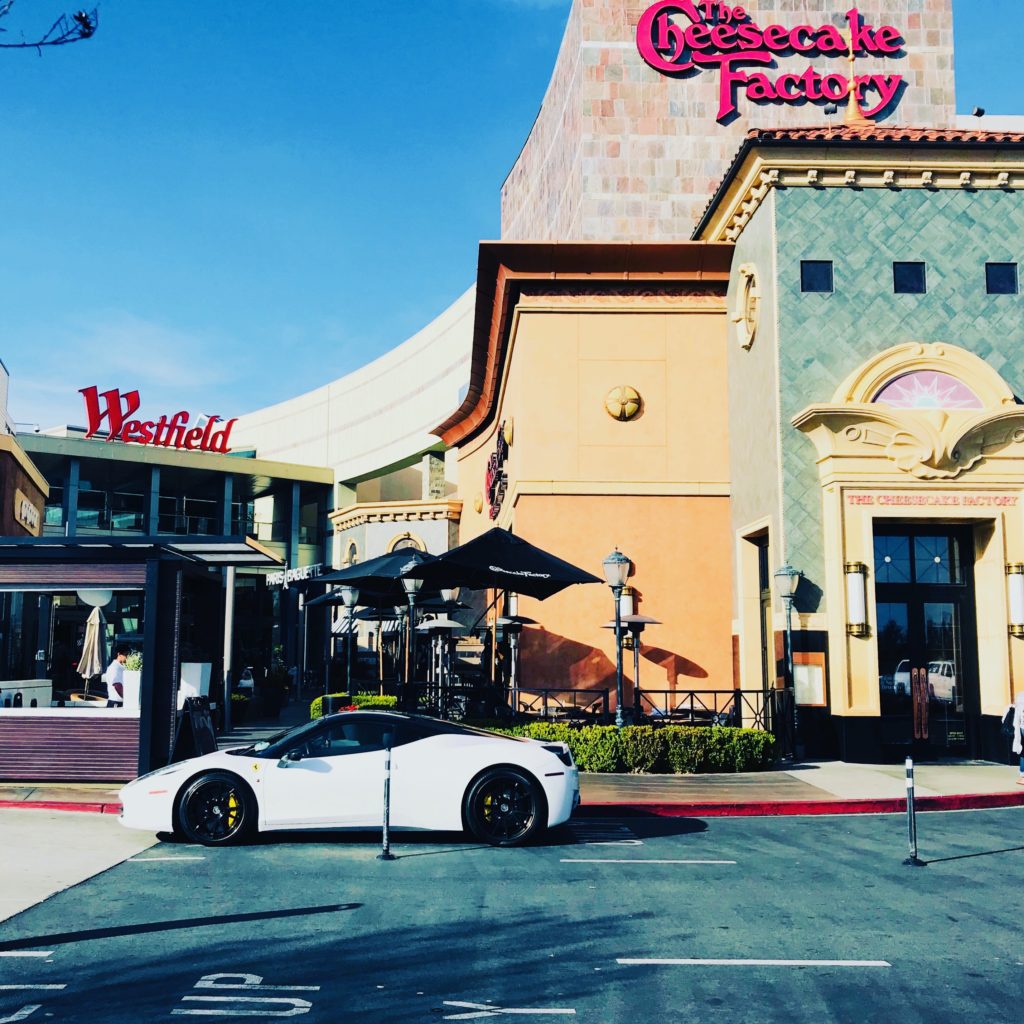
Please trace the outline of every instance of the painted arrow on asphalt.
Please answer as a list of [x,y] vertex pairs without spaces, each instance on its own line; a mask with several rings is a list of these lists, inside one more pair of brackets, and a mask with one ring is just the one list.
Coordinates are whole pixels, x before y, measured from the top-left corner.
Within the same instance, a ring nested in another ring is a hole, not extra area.
[[444,1019],[453,1020],[465,1020],[478,1019],[503,1015],[576,1015],[576,1010],[572,1008],[505,1008],[489,1004],[480,1004],[471,1002],[453,1001],[445,1001],[443,1006],[466,1009],[472,1012],[445,1015]]

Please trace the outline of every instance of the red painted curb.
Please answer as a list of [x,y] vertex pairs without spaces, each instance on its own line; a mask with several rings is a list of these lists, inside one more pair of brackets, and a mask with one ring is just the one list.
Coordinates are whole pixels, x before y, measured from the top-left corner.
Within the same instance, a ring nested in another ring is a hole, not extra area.
[[0,809],[27,809],[84,812],[106,814],[121,814],[122,807],[120,803],[100,803],[47,800],[34,801],[0,800]]
[[[906,812],[906,800],[898,798],[878,799],[791,801],[754,801],[739,803],[718,802],[662,803],[589,803],[579,806],[574,817],[618,816],[625,817],[646,817],[803,816],[857,814],[901,814]],[[916,801],[916,808],[924,812],[1003,808],[1024,806],[1024,792],[919,797]],[[0,809],[27,809],[114,814],[121,814],[121,803],[77,802],[50,800],[30,801],[0,800]]]
[[[756,801],[740,803],[713,802],[620,804],[616,803],[587,803],[576,810],[576,816],[673,817],[780,816],[862,814],[893,814],[906,812],[906,800],[898,798],[872,799],[798,801]],[[1000,808],[1024,806],[1024,793],[968,794],[916,798],[915,805],[918,811],[941,811]]]

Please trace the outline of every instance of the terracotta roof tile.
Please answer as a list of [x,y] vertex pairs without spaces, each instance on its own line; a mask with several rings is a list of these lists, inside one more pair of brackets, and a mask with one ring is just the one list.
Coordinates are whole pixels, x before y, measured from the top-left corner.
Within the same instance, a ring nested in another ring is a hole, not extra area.
[[829,141],[976,143],[1024,143],[1024,132],[987,131],[970,129],[933,129],[880,125],[870,128],[862,128],[839,125],[833,127],[819,125],[805,128],[755,129],[748,132],[746,138],[753,141]]

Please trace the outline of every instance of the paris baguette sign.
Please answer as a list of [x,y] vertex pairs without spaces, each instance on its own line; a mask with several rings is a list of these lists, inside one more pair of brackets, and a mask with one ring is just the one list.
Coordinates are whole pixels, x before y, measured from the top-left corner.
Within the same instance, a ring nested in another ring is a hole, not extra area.
[[[795,54],[853,59],[860,54],[881,57],[902,57],[905,42],[899,29],[890,25],[875,27],[865,22],[857,7],[845,12],[846,30],[834,24],[786,26],[772,23],[761,29],[743,7],[706,0],[659,0],[644,11],[637,26],[637,48],[647,64],[664,75],[682,76],[716,68],[720,73],[718,122],[726,123],[738,114],[737,92],[744,89],[747,98],[757,103],[778,102],[796,105],[809,101],[838,103],[849,99],[851,78],[839,73],[821,73],[812,66],[802,73],[787,72],[774,78],[763,72],[739,67],[744,64],[775,65],[777,57]],[[878,116],[899,98],[904,78],[896,74],[852,74],[864,117]]]
[[205,425],[194,424],[188,412],[183,410],[154,419],[142,419],[135,416],[142,405],[139,390],[121,392],[115,388],[101,393],[93,386],[79,390],[85,401],[87,420],[86,439],[93,438],[105,425],[106,440],[160,447],[211,452],[225,454],[230,452],[228,445],[231,431],[237,420],[233,419],[223,422],[219,416],[206,416]]

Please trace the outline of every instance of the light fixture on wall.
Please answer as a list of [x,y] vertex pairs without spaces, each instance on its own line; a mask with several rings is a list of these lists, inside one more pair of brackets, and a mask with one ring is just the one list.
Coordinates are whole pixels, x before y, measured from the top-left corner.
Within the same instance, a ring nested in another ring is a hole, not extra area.
[[1008,629],[1011,636],[1024,637],[1024,563],[1013,563],[1006,565],[1009,597],[1009,624]]
[[844,566],[846,582],[847,610],[847,632],[849,636],[864,637],[870,634],[867,619],[866,581],[868,569],[863,562],[847,562]]

